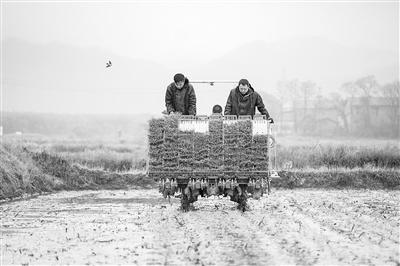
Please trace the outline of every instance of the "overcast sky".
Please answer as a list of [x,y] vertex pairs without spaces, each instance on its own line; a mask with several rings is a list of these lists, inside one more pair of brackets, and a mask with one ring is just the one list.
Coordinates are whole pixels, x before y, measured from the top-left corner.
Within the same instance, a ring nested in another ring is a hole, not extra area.
[[180,64],[184,67],[207,62],[222,55],[227,51],[234,49],[248,42],[259,40],[270,42],[302,35],[321,36],[345,45],[366,47],[397,52],[399,41],[399,2],[341,2],[337,3],[327,2],[299,2],[295,3],[283,2],[216,2],[158,2],[106,3],[94,2],[54,3],[43,2],[29,3],[17,3],[9,2],[3,3],[2,23],[2,38],[15,37],[28,41],[44,43],[55,41],[74,45],[103,47],[118,54],[155,61],[164,65]]
[[[230,79],[249,78],[258,90],[274,94],[275,84],[285,70],[290,78],[312,79],[325,89],[337,89],[340,84],[367,74],[389,76],[383,82],[392,81],[398,70],[398,66],[399,32],[399,1],[378,1],[374,2],[350,1],[346,2],[320,1],[203,1],[97,1],[54,1],[22,2],[1,0],[1,39],[15,38],[34,43],[46,44],[53,42],[66,45],[65,49],[57,45],[30,45],[25,42],[9,41],[13,48],[1,49],[8,67],[2,69],[4,89],[1,101],[7,110],[51,112],[160,113],[164,106],[165,89],[175,72],[183,72],[191,79],[205,79],[209,78]],[[228,92],[234,85],[218,85],[212,87],[205,85],[195,85],[198,98],[198,113],[206,115],[215,103],[225,104]],[[70,52],[75,61],[89,49],[71,49],[70,45],[83,47],[94,46],[107,51],[99,53],[104,59],[90,58],[90,62],[83,58],[81,64],[76,66],[65,57]],[[236,56],[251,54],[236,48],[260,40],[267,43],[278,42],[274,45],[247,45],[254,51],[253,62],[236,62]],[[264,47],[281,47],[285,43],[291,43],[287,51],[267,53]],[[108,55],[108,51],[122,56],[153,61],[159,64],[146,64],[139,60],[130,60]],[[329,40],[328,51],[318,43],[319,37]],[[132,104],[139,91],[149,102],[143,101]],[[106,70],[104,62],[109,59],[113,60],[113,68]],[[301,45],[298,37],[304,37],[311,42]],[[126,92],[118,94],[114,91],[119,87],[126,88]],[[217,59],[227,55],[218,68]],[[25,49],[33,49],[31,54],[24,55]],[[367,48],[390,52],[384,53],[366,49]],[[97,89],[81,95],[92,87]],[[39,49],[49,48],[48,54]],[[35,56],[42,58],[37,65]],[[58,55],[52,55],[51,51],[58,51]],[[293,50],[302,52],[293,54]],[[212,70],[215,63],[217,69]],[[323,51],[319,57],[318,51]]]

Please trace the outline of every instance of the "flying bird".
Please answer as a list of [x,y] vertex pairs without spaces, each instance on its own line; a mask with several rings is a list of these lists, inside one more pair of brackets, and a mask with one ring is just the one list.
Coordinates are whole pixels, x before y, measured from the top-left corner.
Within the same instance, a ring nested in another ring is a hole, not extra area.
[[109,60],[106,64],[106,68],[111,67],[112,66],[112,62]]

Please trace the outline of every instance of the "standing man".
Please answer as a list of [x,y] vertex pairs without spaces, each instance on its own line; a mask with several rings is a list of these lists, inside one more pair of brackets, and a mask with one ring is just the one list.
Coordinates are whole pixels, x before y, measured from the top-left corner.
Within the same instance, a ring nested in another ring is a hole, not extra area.
[[248,115],[255,116],[255,106],[258,110],[262,115],[266,115],[267,119],[273,124],[273,120],[270,116],[262,100],[262,98],[252,87],[247,79],[241,79],[237,87],[231,90],[230,94],[227,100],[224,113],[226,115],[237,115],[235,116],[244,115]]
[[177,113],[185,115],[196,115],[196,97],[194,89],[192,85],[190,84],[188,80],[183,74],[179,73],[174,76],[174,82],[170,84],[167,88],[166,92],[165,101],[168,115],[169,114]]

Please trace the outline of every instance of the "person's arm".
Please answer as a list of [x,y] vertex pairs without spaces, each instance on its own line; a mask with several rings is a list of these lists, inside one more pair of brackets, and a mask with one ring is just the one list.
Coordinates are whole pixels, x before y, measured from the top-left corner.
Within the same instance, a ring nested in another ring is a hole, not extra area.
[[173,95],[172,90],[170,86],[168,86],[166,92],[165,98],[165,102],[167,110],[167,113],[170,114],[171,112],[175,112],[175,109],[173,105]]
[[231,114],[232,106],[232,94],[230,91],[230,93],[227,100],[224,112],[224,115],[229,115]]
[[188,111],[189,115],[196,115],[196,97],[194,89],[190,84],[189,95],[188,96],[189,104]]
[[267,109],[266,109],[261,96],[258,94],[257,93],[256,104],[258,110],[262,115],[266,115],[267,119],[271,118],[270,117],[269,113],[268,113]]

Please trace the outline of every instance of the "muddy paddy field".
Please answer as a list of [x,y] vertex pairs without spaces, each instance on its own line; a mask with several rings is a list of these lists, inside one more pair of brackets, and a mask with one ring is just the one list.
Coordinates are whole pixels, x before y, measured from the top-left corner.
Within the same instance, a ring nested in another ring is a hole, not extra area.
[[236,209],[236,204],[225,198],[203,198],[196,202],[190,212],[181,212],[179,199],[173,199],[170,204],[155,189],[134,189],[130,190],[108,190],[62,192],[0,204],[1,220],[1,265],[18,264],[122,264],[145,265],[330,265],[399,265],[399,231],[400,225],[399,212],[400,192],[383,190],[289,189],[276,189],[259,200],[249,200],[250,211],[242,212]]

